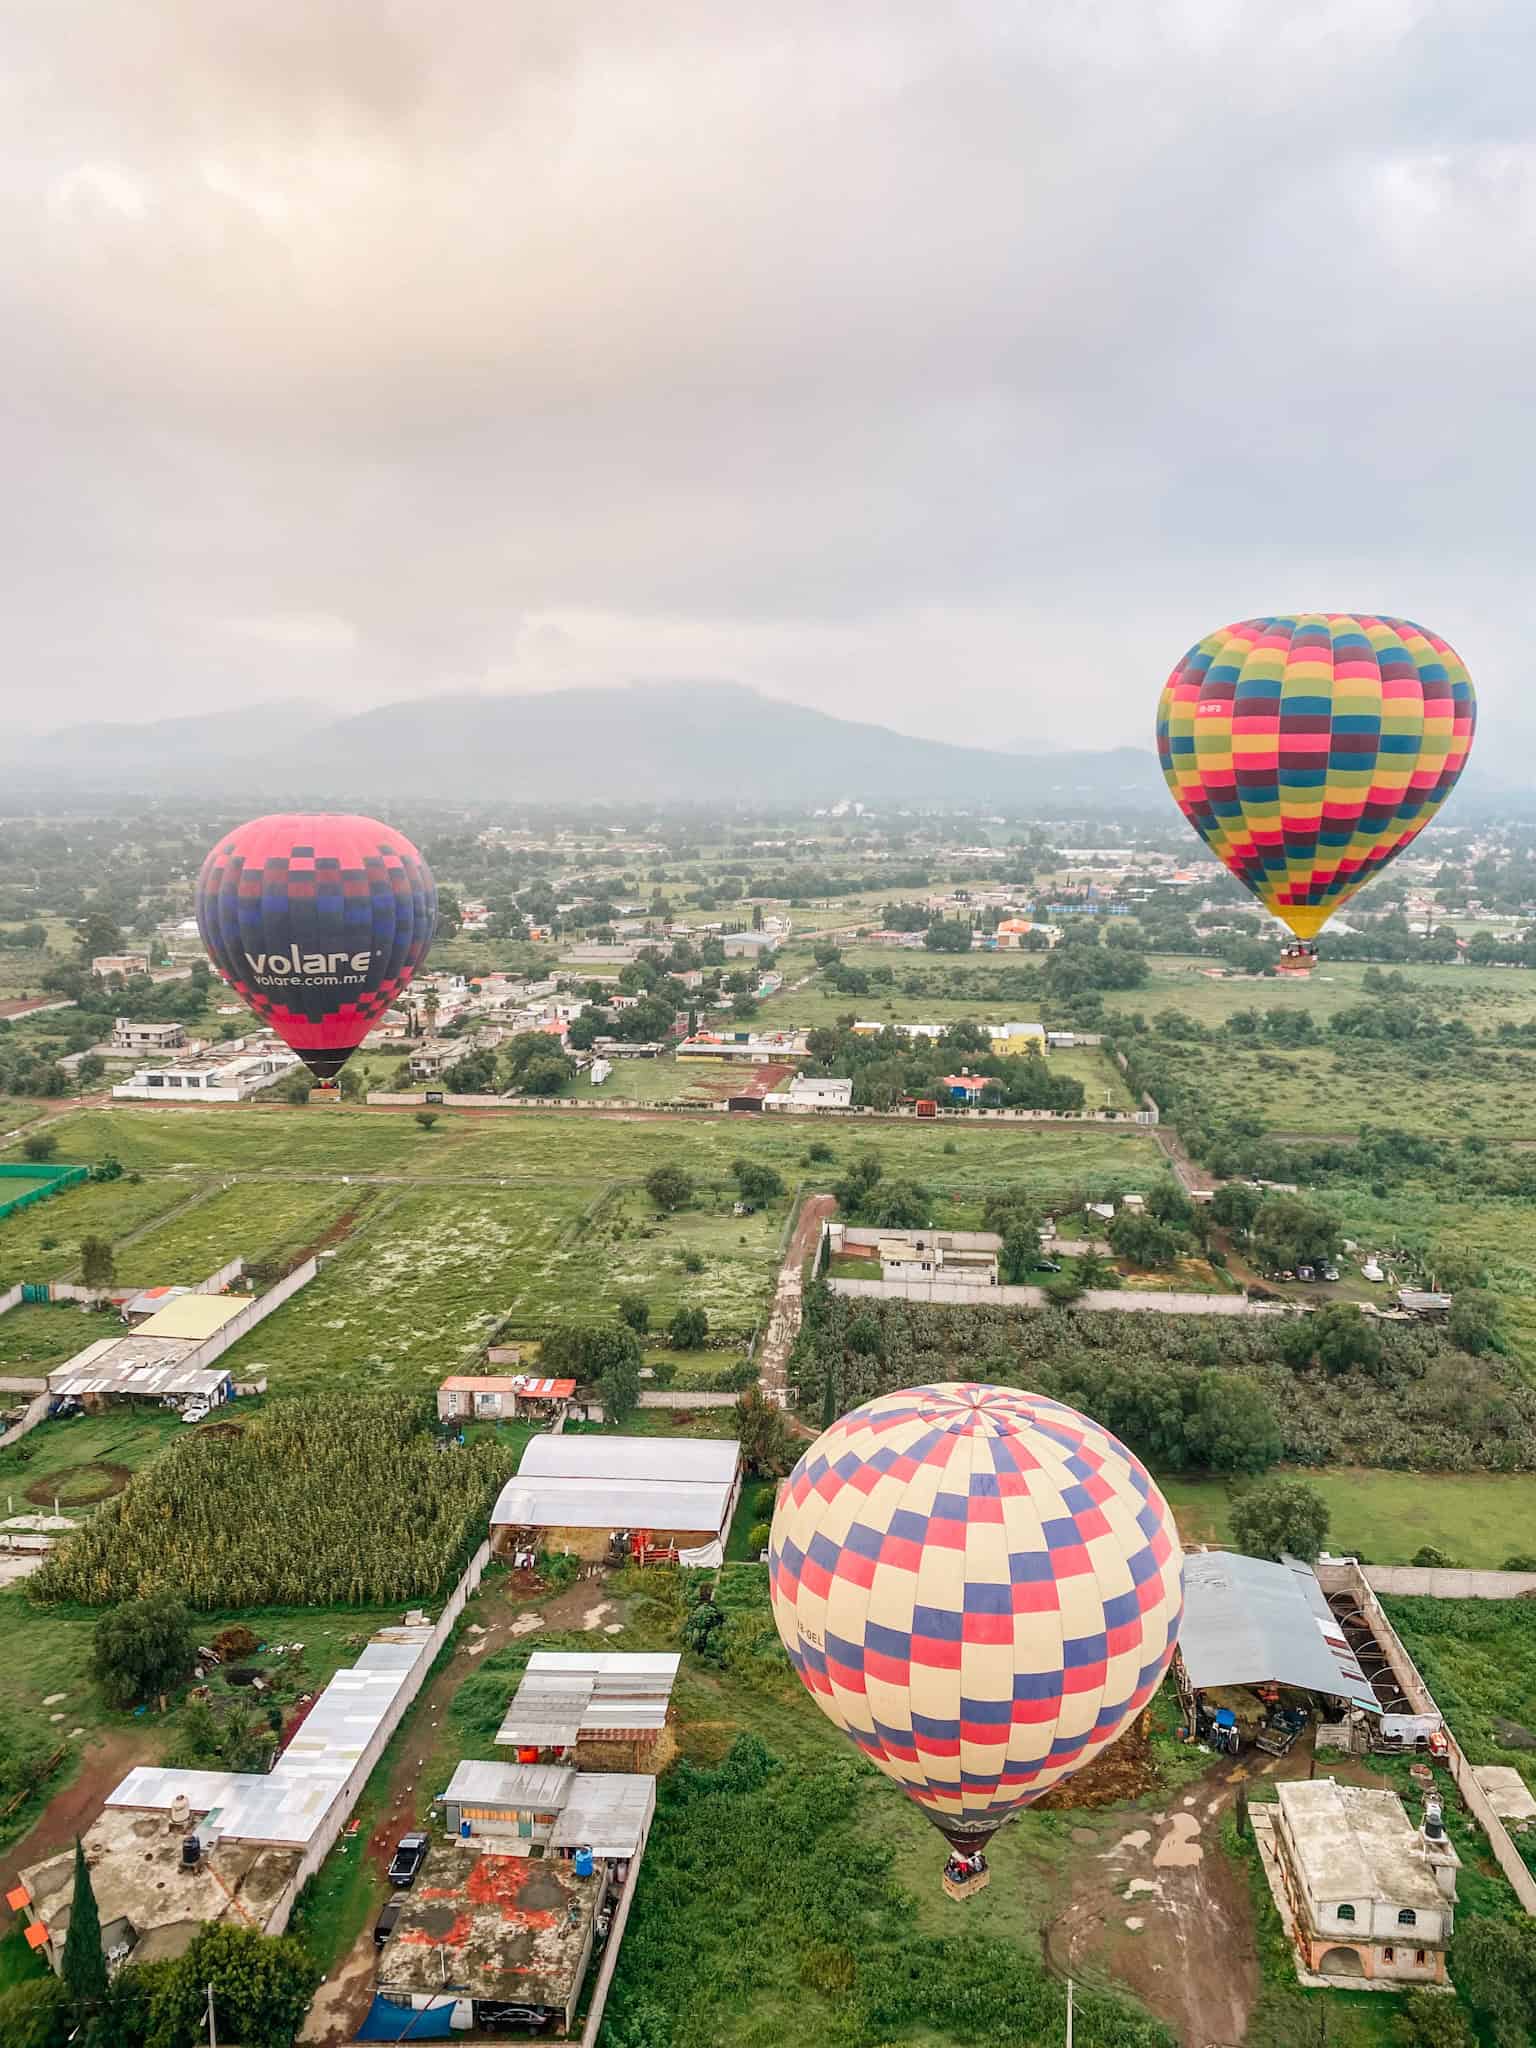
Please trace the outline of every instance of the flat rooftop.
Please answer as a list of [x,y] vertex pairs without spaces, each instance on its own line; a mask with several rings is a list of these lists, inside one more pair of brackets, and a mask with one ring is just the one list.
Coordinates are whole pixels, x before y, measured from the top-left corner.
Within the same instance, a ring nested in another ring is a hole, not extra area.
[[557,1435],[540,1434],[529,1441],[520,1460],[518,1478],[640,1479],[687,1483],[732,1481],[739,1460],[740,1446],[735,1440],[654,1436],[634,1437],[561,1433]]
[[[194,1870],[181,1867],[183,1830],[161,1815],[108,1808],[82,1837],[102,1925],[126,1917],[139,1937],[132,1956],[136,1963],[181,1955],[204,1922],[227,1920],[237,1925],[262,1927],[299,1866],[301,1849],[223,1840],[207,1850]],[[21,1872],[38,1914],[59,1953],[68,1928],[73,1894],[74,1854],[72,1847]]]
[[148,1397],[214,1393],[229,1376],[222,1367],[196,1367],[190,1362],[197,1347],[189,1340],[149,1334],[150,1323],[161,1320],[157,1314],[131,1334],[100,1339],[47,1375],[49,1392],[57,1396],[95,1394]]
[[676,1653],[585,1653],[535,1652],[494,1740],[504,1745],[571,1746],[578,1738],[657,1731],[664,1725],[680,1659]]
[[[1419,1835],[1395,1793],[1320,1780],[1279,1783],[1277,1793],[1308,1887],[1319,1901],[1369,1899],[1397,1907],[1444,1909],[1447,1901],[1436,1884]],[[1441,1845],[1451,1858],[1455,1853],[1448,1841]]]
[[600,1877],[578,1878],[567,1861],[487,1852],[478,1843],[435,1842],[413,1889],[400,1895],[403,1912],[379,1955],[377,1990],[386,1996],[454,1992],[477,1999],[566,2007],[577,1991],[601,1882]]
[[199,1342],[211,1337],[250,1306],[256,1298],[251,1295],[230,1296],[189,1293],[173,1299],[140,1326],[139,1334],[148,1337],[167,1337]]

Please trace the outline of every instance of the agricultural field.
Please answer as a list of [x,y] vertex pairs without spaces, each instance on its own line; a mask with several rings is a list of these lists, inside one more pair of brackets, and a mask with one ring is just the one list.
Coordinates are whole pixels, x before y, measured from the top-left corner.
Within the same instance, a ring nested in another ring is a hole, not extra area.
[[[1309,977],[1266,976],[1207,979],[1216,963],[1200,956],[1148,955],[1149,979],[1140,989],[1105,992],[1105,1009],[1126,1014],[1138,1011],[1150,1019],[1161,1009],[1176,1008],[1209,1027],[1218,1026],[1237,1010],[1280,1008],[1309,1011],[1320,1025],[1338,1011],[1364,1000],[1363,980],[1368,962],[1322,962]],[[1506,1022],[1521,1023],[1536,1018],[1536,971],[1517,968],[1481,968],[1407,964],[1389,970],[1404,975],[1413,987],[1437,998],[1457,997],[1466,1015],[1484,1029]]]
[[342,1226],[364,1220],[381,1193],[374,1187],[347,1188],[338,1184],[299,1182],[278,1183],[245,1181],[215,1191],[139,1237],[117,1257],[117,1278],[122,1285],[193,1284],[238,1256],[250,1263],[295,1255]]
[[[1294,1473],[1322,1496],[1330,1511],[1329,1549],[1381,1564],[1409,1562],[1421,1546],[1433,1546],[1461,1565],[1495,1569],[1525,1544],[1526,1533],[1536,1528],[1536,1474],[1430,1473],[1337,1467],[1294,1469]],[[1158,1480],[1176,1513],[1185,1541],[1226,1543],[1229,1539],[1229,1514],[1236,1492],[1221,1480],[1167,1474]]]
[[73,1302],[50,1304],[22,1303],[0,1318],[0,1374],[28,1377],[46,1372],[66,1360],[104,1333],[103,1321]]
[[1536,1606],[1530,1600],[1492,1601],[1388,1597],[1382,1603],[1472,1763],[1515,1766],[1536,1789]]
[[[84,1238],[98,1234],[119,1245],[133,1232],[144,1228],[198,1191],[200,1179],[167,1177],[79,1183],[0,1222],[0,1290],[18,1282],[71,1278],[78,1266],[78,1247]],[[5,1357],[6,1323],[0,1318],[0,1358]]]

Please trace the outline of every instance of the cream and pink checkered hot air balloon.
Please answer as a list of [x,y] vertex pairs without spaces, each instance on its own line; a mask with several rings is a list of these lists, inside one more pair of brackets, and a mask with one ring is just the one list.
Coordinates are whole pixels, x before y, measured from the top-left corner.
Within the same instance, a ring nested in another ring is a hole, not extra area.
[[1170,1663],[1182,1610],[1182,1557],[1171,1512],[1144,1467],[1112,1434],[1069,1407],[1035,1394],[985,1384],[943,1383],[890,1394],[862,1405],[823,1433],[800,1460],[778,1499],[770,1540],[770,1591],[777,1629],[801,1679],[826,1716],[922,1809],[959,1856],[975,1856],[1001,1824],[1113,1743],[1151,1698]]

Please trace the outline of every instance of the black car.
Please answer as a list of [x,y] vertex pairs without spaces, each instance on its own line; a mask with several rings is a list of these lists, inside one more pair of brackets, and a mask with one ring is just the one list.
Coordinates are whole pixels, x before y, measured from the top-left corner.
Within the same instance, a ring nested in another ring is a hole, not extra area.
[[427,1834],[418,1832],[404,1835],[399,1842],[387,1873],[390,1882],[397,1888],[408,1888],[413,1882],[428,1852],[429,1840]]
[[384,1906],[375,1925],[373,1937],[375,1946],[381,1948],[393,1932],[403,1910],[403,1901],[397,1896],[391,1898]]
[[553,2024],[556,2015],[547,2008],[528,2005],[482,2001],[475,2002],[475,2017],[478,2028],[495,2030],[514,2029],[542,2033]]

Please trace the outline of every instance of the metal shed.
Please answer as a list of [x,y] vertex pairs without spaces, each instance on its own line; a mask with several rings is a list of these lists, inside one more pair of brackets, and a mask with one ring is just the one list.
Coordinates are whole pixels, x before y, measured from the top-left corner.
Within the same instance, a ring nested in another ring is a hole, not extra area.
[[1353,1655],[1310,1566],[1293,1558],[1278,1563],[1229,1552],[1205,1552],[1186,1555],[1184,1574],[1185,1605],[1177,1649],[1187,1683],[1197,1692],[1217,1687],[1279,1684],[1379,1712],[1380,1702]]

